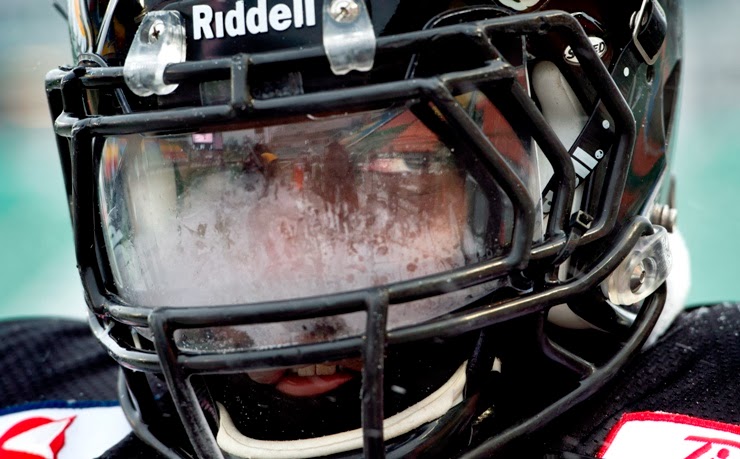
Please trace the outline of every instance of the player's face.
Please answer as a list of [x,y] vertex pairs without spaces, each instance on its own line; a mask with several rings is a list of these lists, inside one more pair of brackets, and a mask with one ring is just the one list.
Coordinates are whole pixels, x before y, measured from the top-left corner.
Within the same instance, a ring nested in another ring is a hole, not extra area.
[[[464,237],[467,212],[464,178],[453,168],[438,163],[413,172],[402,158],[378,158],[363,164],[348,165],[345,150],[335,144],[326,154],[293,162],[270,164],[268,173],[271,177],[262,191],[266,196],[245,215],[245,221],[258,222],[271,221],[270,227],[257,234],[250,246],[237,248],[232,255],[242,259],[259,259],[260,277],[276,293],[284,295],[316,294],[384,284],[445,271],[465,264]],[[253,381],[272,385],[280,392],[293,396],[315,396],[331,390],[356,376],[361,367],[360,359],[287,370],[252,371],[248,373]],[[297,334],[292,341],[305,342],[329,338],[343,328],[362,328],[364,318],[346,316],[300,323],[304,333],[294,333],[298,326],[272,330],[283,335],[287,332]],[[405,306],[408,314],[418,317],[419,309],[433,309],[448,306],[431,300],[421,304]],[[262,332],[241,329],[249,334],[252,340],[258,339]]]
[[[203,177],[178,199],[181,215],[179,226],[187,228],[177,236],[177,255],[189,260],[185,268],[189,276],[197,275],[191,269],[205,269],[204,278],[212,268],[221,274],[200,284],[220,284],[197,292],[201,302],[215,300],[201,295],[224,295],[219,301],[236,301],[244,292],[242,286],[247,284],[253,292],[246,300],[261,301],[319,294],[385,284],[445,271],[465,264],[464,239],[467,210],[464,179],[454,167],[419,153],[416,166],[399,155],[352,162],[343,146],[332,144],[321,154],[300,157],[293,160],[274,160],[260,173],[215,172]],[[361,367],[359,359],[289,370],[252,371],[248,374],[256,382],[273,385],[279,392],[293,396],[315,396],[333,389],[353,378]],[[343,328],[361,329],[364,317],[345,316],[290,324],[271,324],[259,329],[245,327],[222,332],[227,341],[267,342],[267,335],[278,336],[292,335],[291,342],[305,343],[343,333]],[[407,310],[431,309],[441,307],[432,300],[422,305],[405,306]],[[180,304],[193,304],[193,293],[179,296]],[[184,339],[193,343],[199,339],[192,334]]]
[[[326,289],[338,291],[384,284],[449,270],[464,265],[463,243],[466,214],[464,179],[453,166],[422,151],[415,159],[422,164],[410,165],[402,156],[369,158],[365,161],[355,163],[341,145],[333,144],[324,154],[283,162],[278,160],[268,166],[269,177],[257,192],[263,195],[252,205],[243,201],[243,222],[230,220],[230,225],[247,225],[251,236],[248,244],[239,244],[231,254],[238,259],[257,262],[259,282],[287,287],[288,296],[329,293]],[[274,293],[263,292],[256,294],[270,300]],[[292,279],[298,279],[299,285],[288,287]]]
[[[108,239],[108,253],[120,293],[131,304],[185,306],[252,303],[337,293],[413,279],[454,269],[479,260],[487,250],[471,231],[470,201],[481,198],[466,172],[456,164],[452,152],[408,112],[390,117],[375,114],[280,127],[227,132],[211,136],[154,138],[129,137],[110,139],[103,152],[110,165],[101,172],[101,209]],[[196,349],[256,347],[308,342],[361,333],[364,329],[364,315],[359,313],[325,319],[234,328],[220,335],[228,343],[202,342],[205,334],[191,333],[181,336],[181,346]],[[390,326],[398,326],[434,317],[481,294],[468,291],[415,302],[391,310]]]

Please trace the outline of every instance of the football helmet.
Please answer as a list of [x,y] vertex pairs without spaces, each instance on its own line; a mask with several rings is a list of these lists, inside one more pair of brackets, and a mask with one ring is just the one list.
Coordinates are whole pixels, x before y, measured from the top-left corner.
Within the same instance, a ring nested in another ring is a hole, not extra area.
[[663,307],[672,257],[668,236],[675,224],[669,149],[681,70],[681,4],[679,0],[425,0],[69,0],[66,9],[75,64],[50,71],[46,86],[74,228],[77,259],[94,333],[121,367],[120,401],[137,435],[168,458],[439,457],[495,455],[514,438],[532,433],[599,390],[645,342]]

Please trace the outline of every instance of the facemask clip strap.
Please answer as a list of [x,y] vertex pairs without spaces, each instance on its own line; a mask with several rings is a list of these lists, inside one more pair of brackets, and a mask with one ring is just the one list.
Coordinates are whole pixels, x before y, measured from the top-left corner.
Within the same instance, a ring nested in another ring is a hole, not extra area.
[[632,15],[631,24],[633,41],[638,51],[648,65],[652,65],[656,62],[661,49],[666,37],[668,26],[665,12],[657,0],[644,0],[639,11]]
[[376,47],[376,37],[367,7],[364,0],[334,0],[325,2],[323,14],[323,45],[333,73],[337,75],[344,75],[353,70],[366,72],[372,69],[374,62]]
[[180,13],[176,11],[153,11],[146,15],[136,33],[124,65],[124,80],[132,92],[141,97],[170,94],[177,89],[178,84],[166,84],[164,80],[164,71],[169,64],[185,62],[186,58],[186,33]]

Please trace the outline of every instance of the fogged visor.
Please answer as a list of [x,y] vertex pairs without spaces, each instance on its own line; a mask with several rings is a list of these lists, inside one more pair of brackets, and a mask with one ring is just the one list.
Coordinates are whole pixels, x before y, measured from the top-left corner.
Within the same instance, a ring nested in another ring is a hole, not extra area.
[[[490,259],[505,252],[511,235],[512,210],[510,201],[484,170],[470,170],[472,153],[457,145],[446,145],[406,107],[329,117],[310,117],[295,123],[216,132],[161,136],[132,135],[106,138],[100,172],[100,204],[108,257],[117,294],[130,304],[145,306],[193,306],[243,304],[317,296],[416,279]],[[180,347],[195,350],[280,346],[362,334],[365,328],[364,313],[319,320],[193,331],[180,334]],[[529,187],[535,203],[539,195],[537,163],[526,139],[520,139],[487,99],[476,93],[461,96],[460,100]],[[490,284],[390,308],[389,328],[425,321],[460,307],[490,292],[498,284]]]

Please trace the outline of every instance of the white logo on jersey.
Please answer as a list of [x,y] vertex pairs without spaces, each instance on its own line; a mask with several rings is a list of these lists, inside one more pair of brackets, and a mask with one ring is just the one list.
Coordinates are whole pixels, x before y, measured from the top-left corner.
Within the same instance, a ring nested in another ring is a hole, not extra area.
[[257,0],[257,4],[247,9],[243,0],[238,0],[233,9],[226,11],[214,11],[210,5],[195,5],[192,9],[194,40],[243,36],[248,33],[252,35],[266,33],[271,29],[279,32],[284,31],[291,27],[298,29],[304,27],[312,27],[316,25],[316,16],[314,0],[292,0],[292,7],[284,3],[277,3],[268,8],[266,0]]

